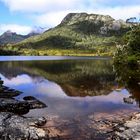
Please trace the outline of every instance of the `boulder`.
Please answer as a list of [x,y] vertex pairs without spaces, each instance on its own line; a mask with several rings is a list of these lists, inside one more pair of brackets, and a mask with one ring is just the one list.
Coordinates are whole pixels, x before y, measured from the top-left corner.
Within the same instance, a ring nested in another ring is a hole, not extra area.
[[[48,132],[44,130],[41,126],[45,125],[46,122],[44,117],[42,120],[41,118],[39,119],[27,118],[16,115],[12,113],[5,112],[1,112],[0,115],[0,139],[3,140],[49,140]],[[39,126],[37,125],[39,124]],[[37,123],[38,121],[38,124]]]
[[14,99],[0,98],[0,111],[9,112],[15,113],[18,114],[24,114],[28,113],[30,109],[43,108],[47,107],[46,106],[45,104],[36,99],[28,101],[21,101]]

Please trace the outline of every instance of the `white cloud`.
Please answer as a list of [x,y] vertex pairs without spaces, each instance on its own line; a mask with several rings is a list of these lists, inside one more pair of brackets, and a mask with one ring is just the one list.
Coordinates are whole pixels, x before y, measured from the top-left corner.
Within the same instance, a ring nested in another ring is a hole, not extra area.
[[112,8],[108,7],[103,7],[92,9],[93,8],[86,9],[86,8],[82,10],[83,9],[79,10],[72,10],[58,11],[48,12],[44,14],[41,14],[35,17],[35,21],[41,26],[53,27],[59,24],[66,15],[71,12],[82,12],[93,13],[98,14],[109,15],[116,19],[121,19],[126,20],[128,18],[136,16],[139,16],[140,10],[140,6],[126,6],[122,7],[116,7]]
[[28,26],[24,26],[15,24],[1,24],[0,27],[0,34],[1,34],[6,31],[11,30],[9,31],[16,32],[18,34],[26,35],[27,34],[32,31],[32,28]]
[[104,0],[0,0],[0,1],[4,2],[7,7],[12,11],[29,12],[35,12],[40,13],[49,11],[50,12],[56,11],[69,10],[77,10],[83,8],[87,8],[85,9],[92,8],[107,7],[105,6],[112,7],[130,6],[139,5],[140,7],[140,1],[138,0]]
[[59,24],[62,20],[67,14],[68,13],[71,11],[66,11],[68,10],[65,11],[51,12],[40,15],[35,17],[36,22],[40,25],[42,26],[53,27]]
[[60,97],[58,98],[68,97],[66,95],[60,86],[53,82],[44,80],[42,83],[40,83],[36,84],[36,89],[37,87],[36,91],[39,91],[37,92],[43,95],[45,94],[46,95],[50,97]]
[[2,79],[3,80],[4,80],[5,85],[8,86],[17,86],[25,84],[29,84],[30,83],[31,85],[32,81],[31,77],[27,76],[29,75],[20,75],[16,77],[14,77],[10,79],[7,78],[0,74],[0,75]]
[[140,12],[140,1],[138,0],[132,0],[134,1],[126,0],[0,0],[1,1],[5,3],[10,10],[10,11],[15,12],[23,13],[27,14],[24,16],[29,16],[30,14],[30,19],[32,19],[34,23],[32,24],[36,24],[38,26],[53,27],[60,23],[61,21],[65,16],[67,14],[70,12],[85,12],[98,14],[109,15],[116,19],[124,19],[124,20],[130,17],[137,16]]
[[87,0],[87,1],[91,7],[92,6],[94,5],[99,7],[102,6],[100,7],[104,6],[105,8],[105,6],[114,7],[123,6],[127,6],[140,5],[140,1],[138,0]]
[[36,12],[38,13],[46,11],[67,9],[72,8],[78,6],[75,4],[77,4],[82,0],[0,0],[3,2],[9,7],[11,11],[15,11],[28,12]]
[[105,15],[109,15],[116,19],[121,19],[126,20],[128,18],[135,16],[139,16],[140,12],[140,5],[136,6],[127,6],[113,7],[106,7],[98,8],[94,10],[90,9],[89,11],[88,9],[88,12],[93,13],[101,14]]

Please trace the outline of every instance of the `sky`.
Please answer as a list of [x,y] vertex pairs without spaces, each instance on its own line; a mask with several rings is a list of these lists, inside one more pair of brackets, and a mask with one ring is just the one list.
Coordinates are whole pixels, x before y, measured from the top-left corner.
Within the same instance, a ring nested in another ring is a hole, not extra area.
[[98,14],[109,15],[116,19],[121,19],[126,20],[127,18],[134,17],[139,17],[140,15],[140,0],[0,0],[0,34],[8,30],[11,30],[12,32],[16,32],[19,34],[23,34],[23,35],[27,34],[32,31],[35,27],[51,28],[59,24],[62,20],[68,13],[75,12],[84,12]]

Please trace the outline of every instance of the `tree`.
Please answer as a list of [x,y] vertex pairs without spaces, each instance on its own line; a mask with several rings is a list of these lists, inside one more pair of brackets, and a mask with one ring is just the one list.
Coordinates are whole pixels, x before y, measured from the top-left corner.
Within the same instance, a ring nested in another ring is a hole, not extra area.
[[118,48],[116,53],[115,56],[114,62],[116,63],[120,63],[124,64],[124,63],[128,64],[132,66],[133,65],[138,65],[139,67],[140,63],[140,25],[136,26],[134,26],[131,31],[130,31],[127,33],[126,34],[123,38],[123,44],[125,45],[120,45]]

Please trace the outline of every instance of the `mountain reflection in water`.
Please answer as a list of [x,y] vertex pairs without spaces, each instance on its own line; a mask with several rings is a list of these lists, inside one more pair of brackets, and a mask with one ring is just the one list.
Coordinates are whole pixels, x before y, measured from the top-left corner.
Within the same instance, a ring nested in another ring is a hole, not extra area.
[[[25,96],[29,95],[34,96],[44,102],[48,105],[48,109],[38,110],[41,112],[37,114],[43,114],[48,113],[63,116],[67,116],[71,117],[77,113],[85,116],[96,112],[108,112],[112,113],[120,109],[126,109],[124,108],[134,109],[136,106],[136,104],[133,105],[125,104],[122,98],[129,97],[129,93],[124,87],[119,91],[114,90],[119,87],[115,79],[115,74],[113,71],[112,60],[98,60],[78,60],[40,61],[23,61],[17,62],[19,61],[0,62],[0,70],[1,76],[4,81],[5,85],[22,91],[25,93],[16,98],[21,98],[21,99]],[[36,111],[32,111],[33,115]]]
[[[102,95],[108,94],[111,90],[112,86],[115,84],[114,79],[115,79],[111,64],[112,63],[111,61],[103,60],[84,60],[70,60],[68,61],[36,61],[30,62],[32,61],[26,62],[1,62],[0,70],[1,74],[5,75],[5,76],[10,78],[14,77],[18,75],[24,74],[24,73],[29,75],[34,78],[39,79],[39,77],[42,77],[51,81],[53,81],[61,86],[61,87],[65,92],[68,96],[79,96],[83,97],[87,96]],[[25,80],[26,82],[26,77],[23,81]]]
[[[125,82],[125,78],[122,83],[123,84],[119,84],[118,78],[122,77],[118,70],[114,71],[113,67],[113,63],[111,59],[98,59],[80,60],[79,58],[74,60],[52,60],[47,61],[43,60],[35,61],[6,61],[0,62],[0,76],[4,82],[5,85],[7,86],[23,92],[24,93],[17,97],[20,101],[26,96],[33,96],[40,100],[48,106],[48,108],[31,110],[26,116],[32,117],[47,116],[51,118],[46,125],[51,126],[56,126],[55,132],[57,131],[59,132],[55,134],[61,134],[58,128],[62,128],[61,132],[66,130],[65,134],[76,137],[83,136],[80,134],[87,134],[81,139],[85,139],[88,135],[91,136],[95,128],[99,124],[96,124],[94,120],[98,120],[100,118],[104,119],[108,116],[114,119],[120,116],[126,115],[138,110],[138,105],[140,100],[139,93],[139,88],[135,87],[131,88]],[[131,104],[129,99],[133,99],[137,101],[132,103]],[[126,70],[123,72],[127,78]],[[21,56],[20,60],[23,58]],[[124,68],[119,68],[122,70]]]

